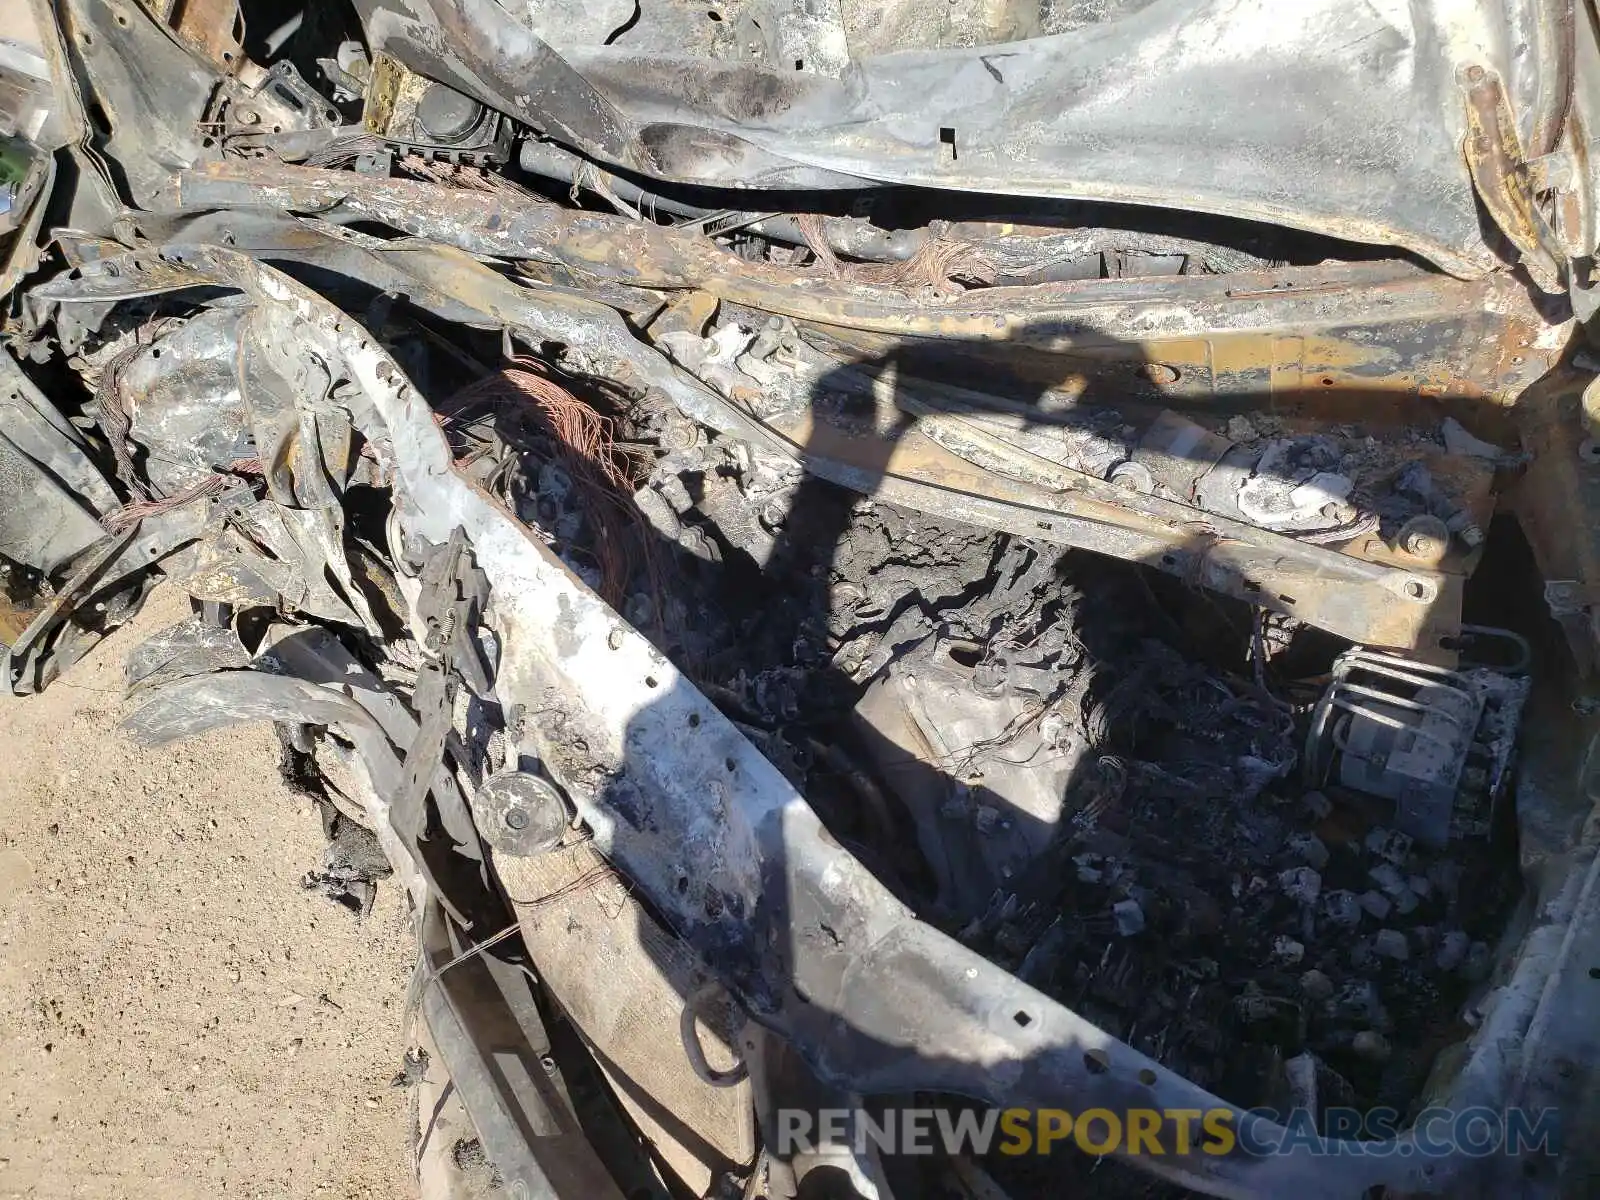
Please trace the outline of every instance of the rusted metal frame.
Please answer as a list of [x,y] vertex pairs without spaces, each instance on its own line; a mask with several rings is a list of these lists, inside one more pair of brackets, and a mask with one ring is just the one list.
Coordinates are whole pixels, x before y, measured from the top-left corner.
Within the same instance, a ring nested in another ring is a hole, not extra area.
[[[1458,628],[1461,580],[1455,575],[1367,561],[1132,492],[1048,463],[1049,476],[1018,479],[1015,458],[1003,461],[994,447],[979,449],[980,431],[959,426],[930,424],[924,437],[886,444],[865,430],[845,429],[803,407],[762,421],[697,385],[630,337],[612,310],[565,296],[546,296],[520,288],[458,250],[399,247],[371,254],[410,273],[433,290],[530,334],[590,346],[634,367],[628,372],[645,384],[661,386],[694,418],[796,455],[820,477],[931,513],[1148,563],[1166,572],[1295,617],[1355,641],[1413,649],[1434,657],[1449,657],[1440,644]],[[175,286],[186,273],[158,260],[146,264],[139,287],[153,291]],[[864,465],[887,460],[891,467],[878,472]]]
[[1525,169],[1526,157],[1517,132],[1516,123],[1499,76],[1481,65],[1471,65],[1462,69],[1459,79],[1464,92],[1467,128],[1464,153],[1476,190],[1499,229],[1520,253],[1523,266],[1540,289],[1553,294],[1562,294],[1567,255],[1561,241],[1541,211]]
[[1539,102],[1530,143],[1533,157],[1543,156],[1555,151],[1566,129],[1574,98],[1576,51],[1576,0],[1535,0],[1534,13],[1537,34],[1536,59],[1540,83]]
[[[1410,648],[1444,661],[1452,657],[1439,643],[1458,631],[1462,580],[1456,575],[1368,561],[1118,488],[1089,476],[1045,463],[1053,475],[1033,481],[1000,474],[930,438],[911,438],[896,446],[866,432],[828,424],[807,406],[763,420],[689,381],[628,337],[609,308],[557,294],[529,293],[459,251],[433,247],[399,248],[374,254],[408,271],[436,291],[534,336],[556,336],[570,344],[596,344],[578,331],[602,323],[611,349],[659,363],[671,396],[697,420],[800,457],[812,472],[842,484],[922,511],[1148,563],[1174,575],[1299,618],[1356,641]],[[892,469],[879,473],[861,464],[887,461]],[[910,382],[896,394],[910,397],[916,386]],[[820,443],[832,434],[832,452]]]
[[[1567,187],[1551,189],[1556,231],[1571,258],[1587,258],[1593,254],[1596,244],[1596,221],[1594,188],[1591,183],[1591,150],[1582,114],[1575,106],[1567,120],[1566,140],[1562,149],[1554,153],[1570,160],[1570,182]],[[1573,281],[1576,287],[1585,281]]]
[[230,160],[178,173],[157,205],[169,211],[252,208],[367,219],[478,254],[543,261],[637,286],[703,289],[731,302],[798,319],[871,331],[1054,345],[1087,336],[1084,309],[1149,308],[1154,318],[1176,324],[1178,332],[1260,327],[1271,322],[1270,307],[1280,299],[1308,300],[1319,295],[1352,314],[1381,297],[1359,289],[1379,288],[1387,313],[1397,319],[1406,311],[1437,313],[1443,281],[1435,274],[1401,263],[1349,264],[1236,275],[1044,284],[981,289],[947,299],[913,296],[893,288],[856,284],[735,257],[707,237],[620,218],[407,180],[370,178],[347,172]]
[[[1240,300],[1239,305],[1266,306],[1276,328],[1232,335],[1231,346],[1205,336],[1088,343],[1063,352],[1019,355],[1009,346],[992,348],[946,339],[899,338],[807,323],[802,328],[810,344],[840,361],[893,363],[899,393],[1022,431],[1054,424],[1057,409],[1038,400],[1041,388],[1057,407],[1085,403],[1115,406],[1135,425],[1174,407],[1200,421],[1283,406],[1309,429],[1314,421],[1373,421],[1381,428],[1431,424],[1448,415],[1458,416],[1494,441],[1515,442],[1514,400],[1526,383],[1545,373],[1558,351],[1544,348],[1532,312],[1517,316],[1517,298],[1526,292],[1504,277],[1472,283],[1442,279],[1429,317],[1388,323],[1382,302],[1358,314],[1347,311],[1369,293],[1357,288],[1338,298]],[[1374,536],[1342,545],[1341,553],[1401,571],[1436,566]],[[1488,473],[1461,496],[1478,525],[1485,528],[1493,511]],[[1155,386],[1141,368],[1170,362],[1182,382]],[[1443,478],[1456,479],[1463,460],[1441,455],[1429,467]],[[1475,556],[1458,551],[1441,568],[1453,574],[1470,573]],[[758,325],[763,314],[723,308],[722,320]],[[1283,370],[1284,345],[1317,359]],[[982,391],[948,383],[951,378],[984,378]],[[1135,495],[1116,488],[1110,495],[1136,507]],[[1107,324],[1125,315],[1112,310],[1102,317]],[[1139,337],[1138,322],[1129,322],[1128,337]],[[1225,361],[1233,368],[1226,376],[1216,368]]]
[[[1550,159],[1566,166],[1570,178],[1567,189],[1555,191],[1552,196],[1555,207],[1554,222],[1572,260],[1592,259],[1600,242],[1600,192],[1593,171],[1598,169],[1590,139],[1600,121],[1600,13],[1594,0],[1578,0],[1575,13],[1573,83],[1565,128]],[[1575,307],[1585,321],[1593,315],[1593,265],[1584,263],[1588,270],[1575,271],[1571,282]]]
[[236,35],[241,22],[238,0],[157,0],[158,16],[170,25],[179,38],[200,52],[220,70],[230,72],[242,57],[242,46]]
[[[935,379],[966,372],[1021,391],[1031,405],[1046,390],[1058,401],[1103,401],[1132,410],[1200,406],[1222,415],[1291,406],[1301,416],[1393,426],[1430,423],[1454,414],[1482,437],[1502,441],[1513,433],[1506,415],[1516,396],[1555,365],[1561,353],[1523,286],[1503,273],[1472,282],[1443,277],[1347,278],[1336,288],[1285,287],[1262,294],[1193,295],[1178,287],[1150,290],[1136,303],[1086,288],[1069,314],[1063,303],[1043,317],[1033,306],[1011,317],[1017,336],[1002,343],[912,332],[881,333],[811,320],[795,322],[809,343],[846,358],[899,357]],[[767,313],[725,305],[720,317],[759,327]]]

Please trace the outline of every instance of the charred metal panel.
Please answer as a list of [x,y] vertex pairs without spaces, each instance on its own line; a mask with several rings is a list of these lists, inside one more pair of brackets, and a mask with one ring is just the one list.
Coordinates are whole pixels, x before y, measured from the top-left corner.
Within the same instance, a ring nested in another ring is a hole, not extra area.
[[605,46],[550,29],[545,40],[506,10],[477,0],[435,0],[402,9],[369,0],[360,5],[373,45],[606,163],[680,182],[732,186],[850,186],[861,181],[1127,202],[1245,216],[1349,239],[1405,247],[1459,274],[1481,274],[1497,261],[1482,239],[1474,198],[1459,169],[1465,115],[1454,77],[1470,61],[1506,71],[1517,43],[1498,9],[1444,4],[1354,6],[1335,0],[1293,5],[1163,0],[1071,34],[946,50],[915,50],[856,61],[841,80],[796,69],[764,70],[745,56],[674,61],[631,51],[625,37]]

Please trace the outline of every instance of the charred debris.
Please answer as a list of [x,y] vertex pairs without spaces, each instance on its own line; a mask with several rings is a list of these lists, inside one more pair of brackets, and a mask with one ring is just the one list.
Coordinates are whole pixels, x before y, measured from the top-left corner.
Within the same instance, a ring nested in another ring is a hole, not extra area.
[[[550,1164],[509,1130],[471,1034],[488,1003],[556,1084],[545,1098],[649,1193],[794,1195],[806,1171],[761,1149],[764,1116],[795,1095],[1007,1103],[984,1082],[997,1052],[958,1023],[875,1030],[871,1011],[970,986],[1016,1010],[1006,1047],[1066,1106],[1130,1073],[1240,1108],[1417,1107],[1467,1085],[1502,1097],[1514,1072],[1493,1056],[1556,968],[1518,949],[1572,913],[1575,876],[1558,871],[1576,828],[1571,689],[1590,652],[1586,613],[1552,520],[1564,486],[1542,459],[1560,442],[1528,387],[1576,395],[1561,304],[1506,270],[1472,269],[1419,233],[1372,243],[1236,215],[932,188],[888,175],[846,186],[790,163],[763,186],[731,188],[663,141],[656,173],[608,158],[525,95],[494,104],[494,62],[467,95],[456,44],[434,77],[377,3],[278,15],[250,4],[242,27],[72,0],[39,44],[73,95],[39,107],[34,146],[19,140],[0,420],[0,634],[7,692],[39,691],[166,579],[193,596],[196,617],[140,647],[128,664],[135,736],[155,743],[243,719],[277,722],[287,778],[321,805],[331,846],[307,882],[358,913],[391,875],[416,902],[423,949],[416,999],[502,1177]],[[627,1024],[554,946],[591,903],[638,926],[613,969],[651,972]],[[858,1191],[982,1195],[975,1164],[852,1163]],[[1173,1184],[1226,1194],[1290,1185],[1233,1162],[1178,1169]],[[1095,1166],[1077,1155],[983,1183],[1040,1195]],[[927,968],[899,976],[873,958],[888,922],[910,934]],[[1525,709],[1549,721],[1534,774],[1518,758]],[[668,1064],[619,1089],[615,1070],[634,1051]],[[1097,1184],[1149,1195],[1138,1176],[1105,1174]],[[813,884],[851,870],[858,896]],[[1368,1172],[1345,1183],[1432,1186]],[[876,982],[851,994],[842,961]]]

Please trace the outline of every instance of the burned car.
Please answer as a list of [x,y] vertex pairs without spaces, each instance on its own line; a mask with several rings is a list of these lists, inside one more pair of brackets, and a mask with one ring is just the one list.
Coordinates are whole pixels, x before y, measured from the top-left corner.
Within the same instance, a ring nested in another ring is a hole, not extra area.
[[[380,885],[406,889],[420,941],[411,1004],[428,1048],[418,1162],[424,1195],[1026,1197],[1050,1194],[1273,1196],[1588,1195],[1600,914],[1591,818],[1600,543],[1600,363],[1586,347],[1600,234],[1588,131],[1600,117],[1596,11],[1573,0],[1045,0],[1011,3],[368,0],[299,9],[258,0],[35,0],[32,27],[4,41],[6,375],[0,431],[0,631],[6,692],[39,692],[166,580],[192,597],[195,614],[131,655],[132,736],[156,744],[238,721],[275,722],[287,778],[320,806],[330,845],[306,881],[359,915]],[[1001,1110],[1026,1137],[916,1148],[882,1132],[915,1113],[991,1131]],[[446,1138],[428,1117],[448,1101],[476,1136]],[[828,1132],[832,1112],[864,1114],[874,1137]]]

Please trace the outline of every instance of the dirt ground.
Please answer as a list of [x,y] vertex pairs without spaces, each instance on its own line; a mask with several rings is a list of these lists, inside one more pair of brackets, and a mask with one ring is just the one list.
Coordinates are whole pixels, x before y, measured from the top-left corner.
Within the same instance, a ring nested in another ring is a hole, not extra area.
[[415,1196],[408,1165],[409,1093],[389,1085],[402,1063],[404,997],[413,951],[399,887],[381,883],[376,911],[363,923],[299,881],[318,861],[324,842],[314,809],[281,785],[270,726],[243,726],[161,749],[141,750],[120,734],[122,662],[140,638],[189,615],[184,596],[158,592],[133,625],[117,633],[40,697],[0,700],[0,1198],[386,1198]]

